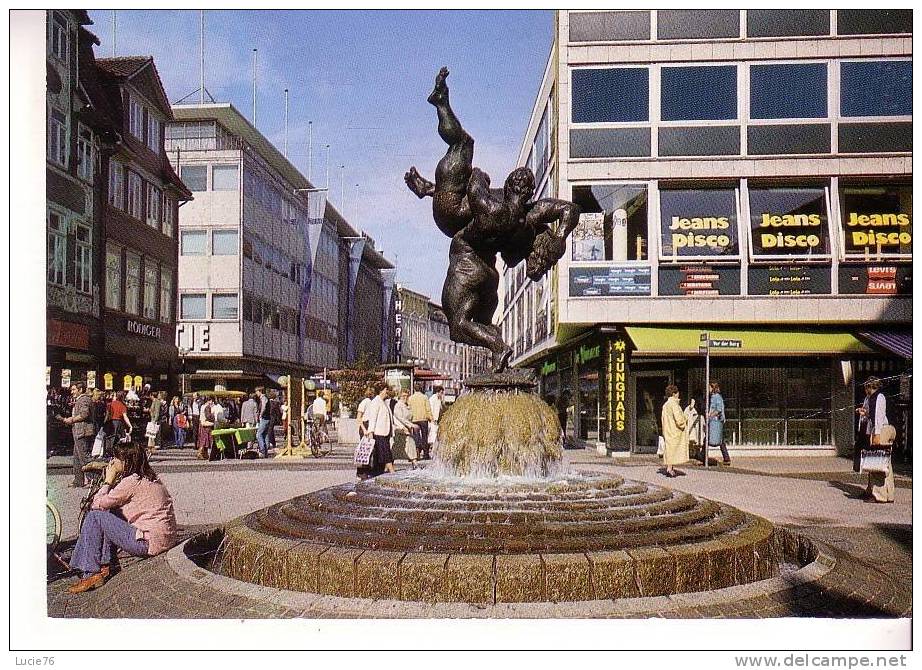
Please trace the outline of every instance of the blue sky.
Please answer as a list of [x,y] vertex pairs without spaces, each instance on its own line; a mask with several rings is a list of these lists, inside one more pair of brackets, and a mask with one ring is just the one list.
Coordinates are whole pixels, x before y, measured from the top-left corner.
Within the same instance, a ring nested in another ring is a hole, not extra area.
[[[290,89],[288,156],[304,174],[308,174],[308,121],[313,121],[313,183],[325,185],[325,145],[330,143],[330,198],[350,222],[368,232],[390,260],[398,263],[398,281],[439,300],[447,259],[448,239],[439,233],[431,219],[430,201],[421,202],[404,187],[403,174],[413,164],[430,179],[445,147],[436,134],[434,109],[425,102],[439,66],[449,66],[453,107],[477,142],[474,162],[499,182],[512,170],[553,40],[553,11],[206,11],[206,87],[218,102],[231,102],[249,118],[252,114],[252,48],[258,48],[257,127],[281,149],[284,143],[284,88]],[[174,102],[199,88],[199,11],[121,11],[117,12],[117,55],[153,55],[169,99]],[[112,10],[90,11],[100,43],[96,56],[113,55]],[[345,198],[341,194],[340,165],[345,165]]]

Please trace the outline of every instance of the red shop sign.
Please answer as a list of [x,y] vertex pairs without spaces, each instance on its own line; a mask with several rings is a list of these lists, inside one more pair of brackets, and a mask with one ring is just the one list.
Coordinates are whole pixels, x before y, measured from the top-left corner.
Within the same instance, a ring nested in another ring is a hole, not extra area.
[[85,325],[61,321],[53,319],[48,319],[47,326],[47,341],[48,345],[63,347],[74,349],[89,350],[89,327]]

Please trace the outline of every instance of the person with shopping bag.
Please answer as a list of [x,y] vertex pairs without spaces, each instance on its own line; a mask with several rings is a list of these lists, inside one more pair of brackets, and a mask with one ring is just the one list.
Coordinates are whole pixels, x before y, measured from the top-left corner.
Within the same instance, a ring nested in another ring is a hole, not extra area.
[[394,432],[392,448],[394,459],[404,459],[409,461],[413,470],[417,469],[417,463],[418,453],[416,439],[418,428],[412,420],[412,411],[407,402],[409,395],[408,390],[402,390],[393,408],[394,424]]
[[882,383],[877,377],[871,376],[864,383],[865,398],[861,407],[856,409],[859,419],[855,450],[857,455],[856,462],[860,471],[868,473],[868,482],[864,497],[867,502],[888,503],[894,502],[895,486],[892,467],[892,447],[895,437],[895,429],[889,424],[887,416],[887,398],[881,391]]
[[395,472],[393,452],[390,445],[390,441],[394,428],[394,419],[387,402],[391,390],[387,384],[380,382],[375,387],[375,394],[362,418],[367,422],[367,428],[361,427],[362,435],[369,434],[373,435],[375,442],[373,457],[368,473],[370,477],[375,477],[387,472]]
[[667,399],[663,406],[661,415],[662,435],[664,439],[664,447],[663,460],[665,467],[665,476],[672,478],[678,476],[673,466],[688,462],[688,455],[687,421],[679,402],[679,390],[677,386],[671,384],[666,387],[665,393]]

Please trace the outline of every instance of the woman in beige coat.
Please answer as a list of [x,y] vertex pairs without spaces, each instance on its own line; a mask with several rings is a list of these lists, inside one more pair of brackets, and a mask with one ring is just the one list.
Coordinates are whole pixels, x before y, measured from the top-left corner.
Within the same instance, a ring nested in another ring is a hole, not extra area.
[[661,421],[662,431],[665,443],[665,448],[663,458],[666,469],[665,475],[670,478],[678,476],[672,466],[689,461],[688,446],[688,437],[686,431],[687,421],[679,401],[679,388],[674,385],[668,385],[665,391],[667,399],[662,408]]

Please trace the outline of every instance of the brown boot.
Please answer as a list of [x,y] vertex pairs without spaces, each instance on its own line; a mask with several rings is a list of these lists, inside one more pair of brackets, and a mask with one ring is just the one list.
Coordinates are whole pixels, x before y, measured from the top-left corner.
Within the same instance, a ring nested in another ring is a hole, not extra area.
[[77,594],[98,588],[104,584],[108,575],[108,566],[105,566],[105,574],[103,571],[82,579],[75,584],[69,587],[68,591],[72,594]]

